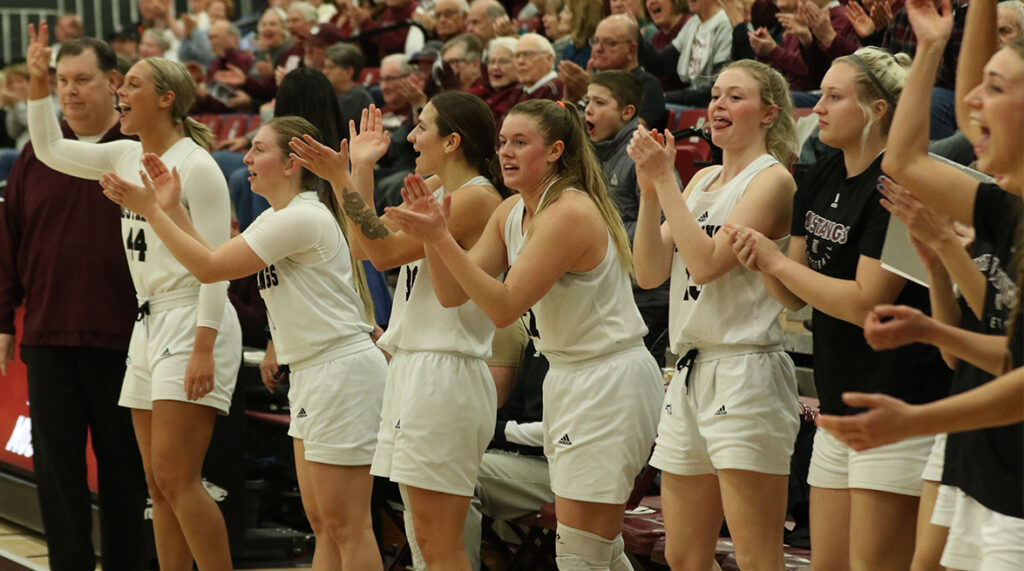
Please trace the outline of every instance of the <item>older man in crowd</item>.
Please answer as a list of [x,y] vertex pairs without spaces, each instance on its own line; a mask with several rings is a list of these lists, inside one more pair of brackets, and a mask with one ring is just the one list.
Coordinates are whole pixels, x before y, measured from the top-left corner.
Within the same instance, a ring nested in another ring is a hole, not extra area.
[[498,35],[493,24],[500,18],[509,16],[503,5],[495,0],[474,0],[470,5],[466,21],[466,31],[477,36],[485,46]]
[[588,69],[584,69],[570,61],[562,61],[559,65],[559,78],[564,84],[564,99],[571,101],[581,101],[587,90],[587,84],[593,72],[616,70],[630,72],[640,80],[643,87],[643,101],[636,113],[641,123],[650,128],[660,129],[664,127],[666,119],[665,98],[660,80],[643,69],[638,60],[638,46],[637,42],[638,28],[636,20],[628,15],[614,14],[603,19],[598,25],[591,41],[592,51]]
[[[6,374],[15,349],[15,309],[25,303],[21,358],[27,365],[34,468],[51,570],[94,570],[91,497],[87,478],[86,443],[90,434],[97,465],[103,568],[130,571],[148,569],[143,522],[146,487],[129,411],[117,405],[124,373],[129,337],[137,309],[120,233],[121,209],[104,197],[98,183],[53,171],[36,158],[31,143],[24,148],[8,179],[0,220],[0,371]],[[113,102],[116,56],[108,44],[89,37],[65,42],[57,58],[57,95],[66,120],[62,125],[63,137],[92,143],[123,139]]]
[[543,99],[560,100],[563,88],[562,82],[554,70],[555,53],[550,41],[545,37],[535,33],[529,33],[521,36],[516,45],[514,57],[516,71],[520,83],[515,99],[516,103],[533,99]]

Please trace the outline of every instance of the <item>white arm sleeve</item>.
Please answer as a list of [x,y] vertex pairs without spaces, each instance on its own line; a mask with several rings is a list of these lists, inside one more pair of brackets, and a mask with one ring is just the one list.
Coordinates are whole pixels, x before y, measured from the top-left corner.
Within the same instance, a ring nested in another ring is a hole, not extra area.
[[[191,154],[179,170],[182,178],[182,190],[184,203],[188,210],[194,227],[212,248],[216,248],[228,240],[230,233],[230,202],[226,180],[210,155],[204,151],[200,150]],[[229,282],[223,281],[211,284],[201,284],[200,289],[196,325],[219,330],[227,297]]]
[[520,424],[511,420],[505,425],[505,436],[507,441],[513,443],[527,446],[540,447],[544,446],[543,433],[543,427],[541,422],[535,422]]
[[31,139],[36,156],[47,166],[63,173],[90,180],[97,180],[104,174],[115,170],[115,160],[128,150],[139,144],[135,141],[123,140],[97,144],[68,139],[64,138],[49,98],[28,101],[28,122]]
[[252,224],[243,232],[242,237],[264,263],[270,265],[290,255],[314,249],[321,239],[321,227],[313,210],[294,206],[266,214]]

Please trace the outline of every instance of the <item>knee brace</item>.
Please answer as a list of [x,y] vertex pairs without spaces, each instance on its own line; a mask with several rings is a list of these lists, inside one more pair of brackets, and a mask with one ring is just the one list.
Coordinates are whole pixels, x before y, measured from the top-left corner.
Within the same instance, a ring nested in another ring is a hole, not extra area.
[[615,542],[589,532],[573,528],[559,523],[556,528],[555,543],[556,563],[560,571],[585,571],[608,570],[614,553]]

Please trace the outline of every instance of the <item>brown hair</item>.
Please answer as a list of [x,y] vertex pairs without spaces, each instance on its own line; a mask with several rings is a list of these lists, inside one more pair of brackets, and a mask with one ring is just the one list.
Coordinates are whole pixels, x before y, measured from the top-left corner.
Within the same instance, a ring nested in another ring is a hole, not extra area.
[[778,71],[763,63],[747,59],[731,63],[722,70],[734,69],[741,70],[749,75],[757,82],[762,106],[776,106],[778,111],[775,120],[768,126],[765,138],[766,151],[788,168],[794,160],[797,146],[796,122],[793,113],[793,104],[787,81]]
[[497,131],[493,114],[487,104],[477,96],[455,91],[444,91],[433,96],[429,102],[437,112],[436,121],[439,133],[442,137],[454,133],[458,134],[460,138],[459,150],[468,163],[480,173],[488,178],[504,199],[512,193],[505,187],[499,161],[496,153]]
[[547,146],[557,141],[563,141],[564,150],[556,163],[551,178],[558,178],[548,190],[537,210],[538,214],[557,199],[568,188],[578,189],[590,196],[599,210],[612,238],[624,269],[632,276],[633,270],[632,257],[628,239],[620,214],[611,200],[598,162],[584,127],[583,120],[573,104],[565,104],[549,100],[528,100],[513,107],[508,115],[522,115],[534,118]]

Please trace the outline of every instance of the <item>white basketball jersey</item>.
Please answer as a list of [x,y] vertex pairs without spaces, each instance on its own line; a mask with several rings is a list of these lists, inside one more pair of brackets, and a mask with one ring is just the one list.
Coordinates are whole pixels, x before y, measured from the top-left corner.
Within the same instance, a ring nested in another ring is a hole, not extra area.
[[[152,295],[178,289],[199,286],[198,280],[180,263],[175,259],[144,218],[122,207],[122,234],[130,271],[139,298],[144,299]],[[183,191],[183,202],[189,210],[195,224],[195,215],[210,215],[200,209],[210,210],[212,202],[224,208],[223,235],[214,237],[203,234],[205,239],[215,248],[228,239],[230,224],[230,208],[226,182],[211,155],[186,136],[175,143],[160,157],[168,169],[178,168]],[[117,174],[132,184],[142,185],[139,171],[143,154],[141,145],[135,142],[117,165]],[[202,204],[190,204],[188,197],[202,194]]]
[[[495,325],[471,299],[456,308],[443,308],[434,293],[426,260],[422,259],[403,266],[400,271],[388,329],[378,341],[378,345],[393,355],[398,350],[413,351],[452,352],[482,359],[490,358]],[[464,185],[492,185],[485,177],[477,176]],[[434,192],[435,199],[442,200],[445,188],[441,187]]]
[[[534,340],[536,346],[552,364],[567,364],[581,361],[642,345],[642,339],[647,330],[634,301],[629,275],[623,267],[613,240],[609,232],[606,255],[596,268],[585,272],[565,272],[551,288],[524,316],[528,332]],[[508,261],[512,266],[521,251],[527,238],[523,230],[524,203],[520,200],[512,209],[506,221],[504,232]],[[579,191],[567,188],[564,192]]]
[[241,236],[268,266],[257,274],[259,290],[266,303],[268,316],[278,362],[289,364],[299,363],[331,350],[337,350],[348,344],[363,346],[373,328],[366,321],[361,299],[353,281],[351,261],[347,243],[337,221],[313,192],[302,192],[280,211],[269,209],[258,216]]
[[[738,265],[708,284],[698,285],[693,283],[681,257],[677,251],[673,256],[670,291],[669,331],[671,348],[674,354],[683,355],[689,348],[702,348],[724,344],[773,345],[781,343],[783,337],[779,319],[782,306],[764,290],[759,274]],[[753,177],[779,161],[766,154],[754,160],[730,182],[711,193],[704,190],[720,175],[721,167],[706,175],[694,188],[687,200],[687,206],[710,237],[714,236],[726,222],[734,207],[742,197]],[[787,247],[789,236],[774,241],[781,249]]]

